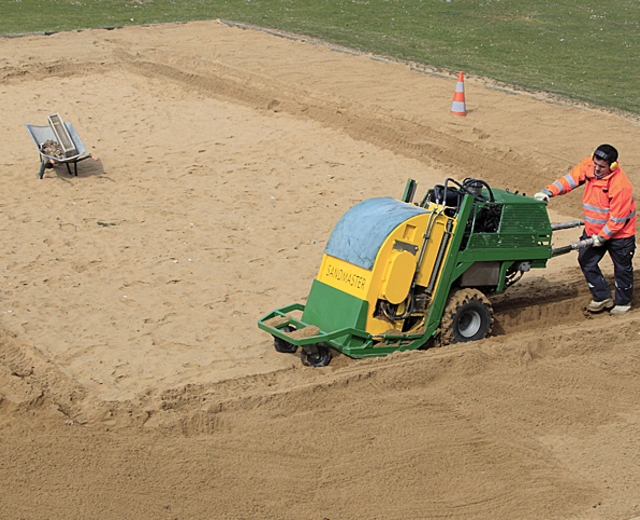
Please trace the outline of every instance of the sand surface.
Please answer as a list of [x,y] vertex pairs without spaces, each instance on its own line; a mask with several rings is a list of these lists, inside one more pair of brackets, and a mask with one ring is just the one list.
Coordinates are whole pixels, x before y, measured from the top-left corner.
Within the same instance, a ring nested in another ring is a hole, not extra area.
[[[297,356],[276,353],[270,337],[256,327],[257,319],[276,307],[305,300],[331,230],[344,212],[357,202],[375,196],[401,197],[407,178],[417,179],[420,193],[447,178],[479,177],[493,186],[532,194],[567,171],[600,144],[608,141],[621,151],[620,163],[636,186],[640,186],[640,124],[632,118],[576,106],[544,95],[512,91],[476,78],[465,78],[467,118],[449,114],[456,78],[384,59],[350,53],[327,45],[214,22],[61,33],[0,40],[1,170],[3,178],[0,277],[0,513],[2,519],[188,520],[193,519],[589,519],[626,520],[640,516],[640,303],[626,316],[585,315],[589,295],[573,254],[557,258],[493,300],[497,320],[493,336],[478,342],[359,361],[338,355],[326,369],[304,368]],[[77,178],[59,166],[38,179],[39,156],[24,124],[44,125],[53,112],[72,123],[88,150],[99,159],[79,162]],[[579,193],[550,201],[550,214],[556,223],[581,217]],[[555,246],[573,242],[579,230],[554,234]]]

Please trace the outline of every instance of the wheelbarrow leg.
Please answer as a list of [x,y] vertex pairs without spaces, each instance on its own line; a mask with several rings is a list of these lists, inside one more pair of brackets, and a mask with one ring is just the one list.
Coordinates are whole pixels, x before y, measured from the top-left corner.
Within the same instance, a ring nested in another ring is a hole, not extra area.
[[70,170],[69,163],[65,163],[67,169],[70,176],[72,175],[71,168]]
[[45,162],[43,161],[41,161],[40,169],[39,174],[39,179],[42,179],[44,174],[45,167]]

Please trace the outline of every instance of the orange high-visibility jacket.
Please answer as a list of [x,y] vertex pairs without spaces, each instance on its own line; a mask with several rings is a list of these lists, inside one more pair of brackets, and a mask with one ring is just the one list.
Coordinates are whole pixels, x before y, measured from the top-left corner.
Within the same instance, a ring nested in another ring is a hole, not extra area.
[[592,158],[586,158],[569,173],[544,188],[552,196],[565,194],[580,186],[585,185],[582,201],[585,224],[585,231],[589,236],[597,234],[606,239],[631,237],[635,235],[636,221],[636,209],[632,191],[632,185],[620,166],[602,178],[595,177],[593,169],[594,164]]

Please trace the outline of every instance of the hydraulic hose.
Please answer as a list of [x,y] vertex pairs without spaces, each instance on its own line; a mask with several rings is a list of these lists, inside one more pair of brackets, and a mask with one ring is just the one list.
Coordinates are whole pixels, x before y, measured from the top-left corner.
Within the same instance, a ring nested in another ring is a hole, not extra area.
[[381,308],[383,312],[389,319],[394,320],[399,320],[404,319],[409,316],[413,313],[414,305],[414,301],[413,296],[410,292],[405,303],[405,311],[399,314],[396,314],[392,311],[391,311],[389,302],[382,302]]

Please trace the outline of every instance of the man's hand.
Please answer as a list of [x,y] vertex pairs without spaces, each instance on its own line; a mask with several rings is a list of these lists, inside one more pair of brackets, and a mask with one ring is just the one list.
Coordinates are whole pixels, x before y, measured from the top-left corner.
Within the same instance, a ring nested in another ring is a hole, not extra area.
[[592,238],[594,242],[592,247],[599,247],[605,244],[606,243],[606,239],[597,234],[595,234],[590,237]]
[[549,200],[549,195],[542,191],[535,194],[534,197],[535,200],[544,202],[545,205],[547,205]]

